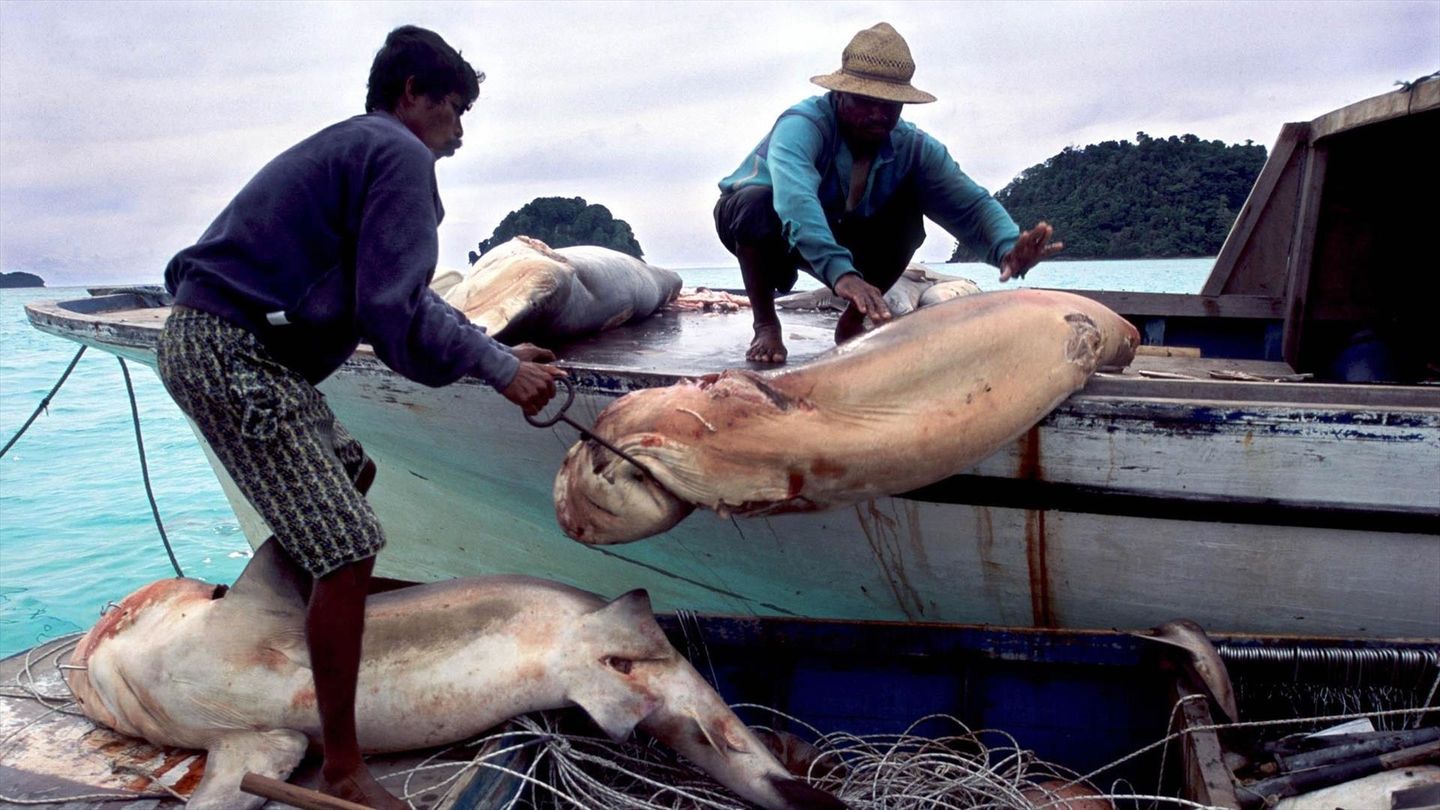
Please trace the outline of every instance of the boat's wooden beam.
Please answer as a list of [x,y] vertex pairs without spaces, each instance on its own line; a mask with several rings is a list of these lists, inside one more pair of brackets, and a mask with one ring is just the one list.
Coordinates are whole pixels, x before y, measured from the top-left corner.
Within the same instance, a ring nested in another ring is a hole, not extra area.
[[1182,701],[1181,710],[1183,727],[1189,732],[1182,739],[1185,779],[1185,797],[1210,807],[1238,810],[1240,803],[1236,794],[1233,776],[1223,759],[1223,749],[1216,731],[1212,728],[1213,718],[1207,701],[1195,699],[1201,694],[1185,686],[1177,677],[1174,693],[1178,701]]
[[1311,277],[1314,265],[1314,253],[1328,158],[1328,149],[1312,144],[1306,159],[1295,229],[1296,235],[1291,253],[1286,295],[1285,320],[1281,351],[1283,359],[1294,368],[1300,369],[1300,352],[1305,320],[1309,314],[1308,302]]
[[1380,122],[1434,109],[1440,109],[1440,78],[1413,83],[1408,90],[1398,90],[1358,102],[1315,119],[1311,124],[1313,141],[1339,133]]
[[[1277,198],[1277,191],[1291,166],[1297,150],[1301,149],[1311,135],[1309,125],[1304,123],[1288,123],[1283,125],[1279,137],[1259,175],[1220,251],[1211,274],[1201,293],[1206,296],[1220,296],[1241,267],[1242,259],[1252,256],[1254,251],[1250,250],[1252,238],[1266,215],[1279,216],[1290,211],[1293,199]],[[1277,265],[1276,269],[1283,271],[1283,265]]]
[[1258,319],[1279,319],[1283,314],[1282,300],[1277,297],[1262,295],[1200,295],[1173,293],[1124,292],[1099,290],[1072,290],[1071,292],[1091,298],[1126,316],[1176,317]]

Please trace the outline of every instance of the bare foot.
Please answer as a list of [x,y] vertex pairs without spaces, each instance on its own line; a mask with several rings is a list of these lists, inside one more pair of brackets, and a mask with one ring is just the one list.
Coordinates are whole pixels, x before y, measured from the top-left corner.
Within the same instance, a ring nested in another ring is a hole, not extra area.
[[368,771],[363,769],[332,780],[322,773],[320,783],[320,791],[328,795],[368,807],[374,810],[412,810],[411,805],[394,796],[378,783]]
[[781,336],[781,328],[778,322],[767,324],[756,324],[754,328],[755,335],[746,354],[746,359],[753,362],[770,363],[784,363],[788,355]]

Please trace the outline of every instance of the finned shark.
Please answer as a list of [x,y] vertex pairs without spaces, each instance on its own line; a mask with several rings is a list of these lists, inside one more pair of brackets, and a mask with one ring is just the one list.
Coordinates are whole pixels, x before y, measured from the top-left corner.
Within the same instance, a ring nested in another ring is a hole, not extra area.
[[[979,293],[982,289],[971,279],[938,273],[917,262],[912,262],[884,295],[884,299],[893,316],[898,317],[925,306],[933,305],[952,298]],[[816,289],[793,293],[776,298],[775,306],[784,309],[829,309],[842,312],[850,304],[847,300],[824,287]],[[869,329],[877,325],[867,317],[866,322]]]
[[682,284],[679,274],[614,250],[597,246],[577,246],[553,249],[538,239],[519,235],[481,256],[462,279],[436,278],[435,289],[445,288],[442,297],[496,339],[511,344],[528,340],[545,345],[573,339],[650,315],[677,297]]
[[627,394],[602,410],[591,432],[639,463],[631,464],[591,437],[571,447],[556,477],[553,492],[559,525],[570,537],[591,544],[627,542],[666,531],[699,507],[744,517],[830,509],[919,488],[964,471],[1026,431],[1087,382],[1097,368],[1123,366],[1132,360],[1140,338],[1134,326],[1093,299],[1063,292],[1024,289],[962,296],[921,308],[843,344],[802,365],[765,373],[737,370]]
[[[666,639],[654,618],[646,592],[636,589],[611,601],[549,580],[505,575],[450,580],[375,594],[368,599],[356,703],[358,740],[366,753],[408,750],[462,741],[525,712],[579,705],[611,738],[624,739],[636,726],[670,746],[743,798],[772,810],[828,810],[846,805],[790,774]],[[230,590],[194,579],[164,579],[142,587],[105,615],[78,643],[65,678],[85,714],[97,723],[159,745],[207,750],[206,772],[187,805],[194,810],[258,807],[264,800],[238,790],[245,772],[285,779],[321,733],[304,633],[303,576],[272,539],[263,544]]]

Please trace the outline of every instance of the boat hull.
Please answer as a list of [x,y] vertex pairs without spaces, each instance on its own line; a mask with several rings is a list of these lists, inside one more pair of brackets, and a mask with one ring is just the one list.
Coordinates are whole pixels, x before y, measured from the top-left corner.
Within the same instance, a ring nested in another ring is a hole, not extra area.
[[[968,473],[924,490],[824,513],[734,520],[699,511],[663,535],[623,546],[591,547],[568,540],[555,523],[550,482],[576,432],[567,426],[531,429],[510,404],[481,384],[428,389],[354,362],[321,386],[339,417],[382,465],[370,498],[386,522],[390,545],[377,566],[388,576],[416,580],[499,571],[525,571],[608,594],[645,586],[660,609],[681,608],[713,614],[969,623],[1063,628],[1148,627],[1181,615],[1226,632],[1297,633],[1349,636],[1440,636],[1440,540],[1425,509],[1425,480],[1440,483],[1440,412],[1390,423],[1383,414],[1268,403],[1137,403],[1104,396],[1076,396],[1016,443]],[[569,414],[586,425],[625,387],[623,376],[575,371],[581,389]]]
[[[708,614],[981,624],[1051,628],[1143,628],[1184,616],[1215,632],[1373,637],[1440,637],[1440,390],[1208,380],[1193,360],[1186,379],[1152,379],[1134,373],[1098,376],[1017,441],[963,474],[918,491],[828,512],[736,520],[698,511],[661,536],[625,545],[595,548],[569,540],[555,522],[552,479],[577,432],[566,425],[532,428],[513,405],[477,379],[432,389],[394,374],[363,349],[321,385],[335,413],[380,465],[370,498],[385,525],[389,543],[378,559],[377,574],[410,581],[520,571],[611,596],[644,586],[659,610],[682,609]],[[111,309],[89,298],[84,314],[55,303],[30,306],[35,327],[150,365],[163,308]],[[682,375],[656,369],[709,361],[655,350],[622,370],[582,345],[561,353],[578,390],[568,416],[585,425],[626,391],[672,382]],[[727,346],[744,334],[747,318],[685,314],[609,338],[611,347],[703,344],[702,334]],[[211,456],[211,461],[252,545],[269,534]],[[825,326],[796,323],[795,332],[825,334]],[[1169,359],[1141,356],[1139,373]]]

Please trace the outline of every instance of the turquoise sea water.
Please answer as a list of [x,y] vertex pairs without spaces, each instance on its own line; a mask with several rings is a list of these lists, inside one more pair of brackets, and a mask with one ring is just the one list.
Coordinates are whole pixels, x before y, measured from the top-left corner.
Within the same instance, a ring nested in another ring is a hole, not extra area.
[[[174,575],[145,493],[128,395],[118,359],[90,348],[47,408],[0,461],[0,656],[10,655],[45,639],[89,628],[103,607],[153,580]],[[184,574],[220,583],[235,579],[249,555],[248,545],[186,421],[148,367],[129,362],[155,503]],[[37,331],[29,325],[22,308],[27,301],[84,297],[83,288],[0,290],[0,442],[9,442],[57,381],[78,349],[76,344]],[[1162,292],[1198,292],[1213,263],[1213,258],[1114,262],[1048,262],[1031,273],[1022,286]],[[737,268],[680,269],[687,286],[741,287]],[[997,271],[985,265],[932,265],[939,272],[973,278],[983,289],[998,289]],[[819,286],[803,273],[797,289]]]

